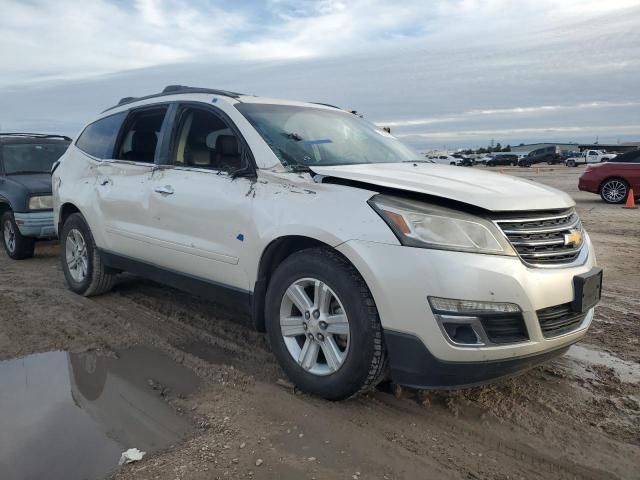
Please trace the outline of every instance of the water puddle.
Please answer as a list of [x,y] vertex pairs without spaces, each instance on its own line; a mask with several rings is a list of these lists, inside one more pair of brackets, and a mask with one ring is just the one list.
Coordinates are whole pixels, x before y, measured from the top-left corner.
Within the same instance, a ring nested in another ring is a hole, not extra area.
[[200,384],[197,376],[162,353],[144,348],[135,348],[118,352],[118,358],[99,356],[92,352],[76,354],[57,351],[32,355],[19,359],[0,362],[0,476],[4,479],[97,479],[105,477],[117,466],[121,453],[130,448],[137,448],[148,453],[173,445],[193,429],[188,420],[176,414],[161,395],[185,396],[193,392]]
[[605,366],[613,369],[622,381],[628,383],[640,383],[640,364],[637,364],[623,360],[604,351],[582,345],[573,345],[565,355],[564,357],[575,361],[582,364],[587,364]]

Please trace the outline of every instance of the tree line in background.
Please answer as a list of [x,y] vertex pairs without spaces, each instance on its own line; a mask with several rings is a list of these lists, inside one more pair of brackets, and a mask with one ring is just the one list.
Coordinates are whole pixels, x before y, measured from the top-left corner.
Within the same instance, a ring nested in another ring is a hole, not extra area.
[[461,152],[461,153],[466,154],[483,154],[499,152],[511,152],[511,147],[509,144],[504,147],[503,148],[499,142],[495,146],[491,146],[491,145],[474,150],[475,149],[468,149]]

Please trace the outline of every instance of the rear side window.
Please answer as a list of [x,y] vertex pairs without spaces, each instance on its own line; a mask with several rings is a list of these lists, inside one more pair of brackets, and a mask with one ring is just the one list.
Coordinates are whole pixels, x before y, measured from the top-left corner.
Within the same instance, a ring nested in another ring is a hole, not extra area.
[[87,126],[81,134],[76,143],[77,147],[86,153],[94,157],[101,159],[107,159],[112,158],[115,144],[117,136],[123,121],[126,116],[126,111],[98,120]]
[[168,107],[166,106],[147,108],[130,112],[121,135],[116,151],[116,159],[147,163],[154,163],[155,155],[159,142],[160,132]]

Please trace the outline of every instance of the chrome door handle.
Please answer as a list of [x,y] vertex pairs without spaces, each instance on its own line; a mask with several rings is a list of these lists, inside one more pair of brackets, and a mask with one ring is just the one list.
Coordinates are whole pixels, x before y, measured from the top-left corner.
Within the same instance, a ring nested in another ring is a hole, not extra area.
[[174,194],[174,190],[172,186],[168,185],[164,185],[166,186],[160,186],[155,188],[155,192],[164,195],[170,195]]

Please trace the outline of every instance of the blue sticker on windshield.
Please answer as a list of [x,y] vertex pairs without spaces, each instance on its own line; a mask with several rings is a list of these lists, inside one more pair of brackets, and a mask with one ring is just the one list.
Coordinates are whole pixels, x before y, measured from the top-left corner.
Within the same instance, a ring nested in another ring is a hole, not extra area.
[[306,140],[302,143],[309,145],[315,145],[332,143],[333,142],[329,139],[323,139],[319,140]]

